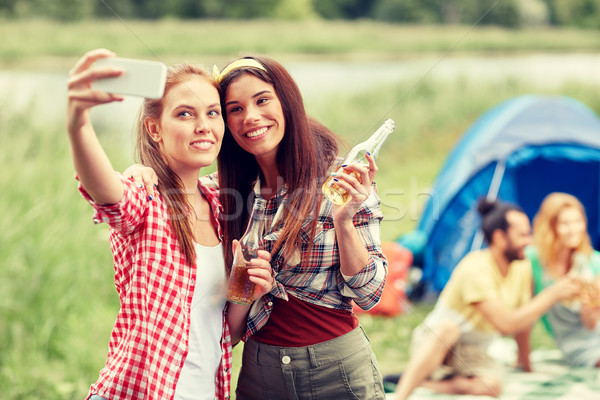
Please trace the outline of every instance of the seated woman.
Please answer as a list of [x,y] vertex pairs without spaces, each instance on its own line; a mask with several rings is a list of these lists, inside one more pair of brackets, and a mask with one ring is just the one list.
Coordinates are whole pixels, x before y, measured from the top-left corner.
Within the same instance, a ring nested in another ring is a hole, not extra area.
[[[545,315],[542,319],[546,328],[553,337],[568,363],[572,366],[600,367],[600,283],[600,253],[593,249],[587,229],[587,220],[584,208],[580,201],[572,195],[557,192],[547,195],[534,219],[533,232],[535,245],[527,249],[527,256],[532,262],[535,295],[560,277],[567,274],[576,275],[579,269],[587,269],[592,280],[587,283],[582,281],[581,295],[576,300],[556,303]],[[589,290],[585,290],[586,283]]]

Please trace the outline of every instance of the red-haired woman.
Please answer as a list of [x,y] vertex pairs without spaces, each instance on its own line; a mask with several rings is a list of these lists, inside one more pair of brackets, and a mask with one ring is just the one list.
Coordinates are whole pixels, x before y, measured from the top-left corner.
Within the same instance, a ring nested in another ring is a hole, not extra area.
[[529,248],[527,254],[532,263],[534,281],[536,294],[562,276],[569,274],[577,274],[579,268],[589,268],[589,283],[582,282],[582,296],[574,301],[556,303],[542,319],[547,329],[553,336],[568,363],[573,366],[600,367],[600,254],[593,249],[587,229],[587,220],[584,207],[576,197],[566,193],[555,192],[548,195],[543,201],[534,219],[533,230],[535,247]]
[[[106,364],[87,396],[93,399],[178,399],[228,399],[232,348],[228,320],[233,327],[242,324],[233,317],[246,314],[237,311],[238,305],[229,305],[230,315],[224,314],[226,269],[223,260],[218,210],[218,194],[197,180],[201,169],[214,161],[220,149],[224,131],[218,84],[199,67],[180,65],[169,68],[164,94],[160,99],[144,101],[138,121],[137,150],[141,162],[155,170],[160,182],[153,199],[145,189],[115,172],[96,135],[90,119],[90,109],[94,106],[122,100],[122,97],[93,89],[91,85],[95,80],[119,76],[124,72],[116,68],[92,66],[97,59],[115,56],[110,50],[98,49],[85,54],[71,70],[68,86],[67,127],[81,192],[95,210],[94,220],[110,224],[110,241],[114,259],[115,281],[121,304],[111,336]],[[258,286],[257,297],[271,289],[273,284],[268,252],[261,252],[250,272]],[[234,336],[242,335],[232,330]]]

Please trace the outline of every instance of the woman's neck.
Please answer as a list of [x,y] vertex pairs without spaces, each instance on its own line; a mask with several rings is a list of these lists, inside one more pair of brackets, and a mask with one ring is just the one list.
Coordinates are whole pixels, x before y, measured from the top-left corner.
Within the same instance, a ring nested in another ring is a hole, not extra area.
[[571,265],[571,260],[573,249],[566,247],[561,247],[557,252],[555,258],[553,267],[555,275],[560,276],[565,274],[569,272]]
[[198,178],[201,170],[196,170],[185,174],[179,173],[177,174],[183,185],[184,192],[188,195],[198,192]]
[[261,196],[266,199],[269,199],[275,195],[280,190],[284,183],[283,177],[279,173],[275,160],[268,161],[263,159],[258,159],[257,157],[257,161],[261,170]]

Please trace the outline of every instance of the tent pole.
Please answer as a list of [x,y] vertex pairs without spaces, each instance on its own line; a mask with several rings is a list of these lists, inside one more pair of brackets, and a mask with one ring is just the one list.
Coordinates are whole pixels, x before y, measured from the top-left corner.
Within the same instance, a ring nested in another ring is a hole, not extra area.
[[[501,160],[497,162],[495,170],[488,191],[486,198],[488,201],[492,201],[496,200],[498,195],[500,186],[505,172],[505,160]],[[478,250],[482,248],[483,242],[483,235],[482,230],[478,228],[472,242],[471,251]]]

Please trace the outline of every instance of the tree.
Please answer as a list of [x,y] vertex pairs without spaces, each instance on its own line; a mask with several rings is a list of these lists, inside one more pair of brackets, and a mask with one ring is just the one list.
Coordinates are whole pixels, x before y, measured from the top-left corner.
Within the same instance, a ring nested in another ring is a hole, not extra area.
[[393,22],[424,23],[436,23],[442,21],[442,1],[438,0],[379,0],[375,6],[372,14],[375,19]]
[[0,0],[0,16],[7,15],[13,15],[15,11],[15,7],[17,0]]
[[600,27],[600,0],[547,0],[550,11],[551,22],[557,25],[564,25],[594,28]]
[[93,10],[93,15],[97,17],[116,18],[114,17],[125,18],[130,18],[135,16],[134,7],[131,0],[95,0]]
[[18,0],[13,4],[14,10],[18,9],[19,15],[32,16],[41,16],[64,21],[71,21],[89,17],[93,15],[93,10],[94,4],[87,0],[57,0],[53,1],[37,0]]
[[373,1],[367,0],[320,0],[314,2],[314,9],[319,15],[327,19],[352,19],[365,18],[371,16],[371,12],[373,8]]
[[301,20],[303,19],[312,18],[316,16],[313,6],[313,0],[281,0],[274,10],[273,17],[282,19],[295,20]]

